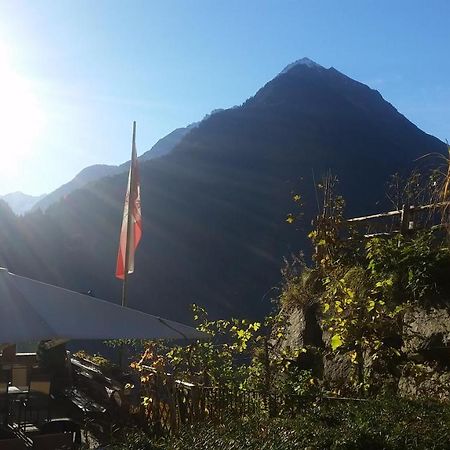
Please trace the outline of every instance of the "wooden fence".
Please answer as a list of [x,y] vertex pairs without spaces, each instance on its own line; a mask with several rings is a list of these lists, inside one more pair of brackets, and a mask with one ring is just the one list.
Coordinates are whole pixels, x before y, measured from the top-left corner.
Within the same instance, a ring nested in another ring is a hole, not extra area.
[[149,371],[149,381],[144,384],[141,391],[144,401],[141,411],[142,419],[157,432],[176,432],[183,424],[191,424],[202,421],[211,421],[220,422],[229,417],[240,417],[258,414],[273,417],[281,413],[295,413],[301,406],[301,399],[297,396],[290,396],[276,395],[271,393],[218,387],[208,387],[180,381],[169,375]]

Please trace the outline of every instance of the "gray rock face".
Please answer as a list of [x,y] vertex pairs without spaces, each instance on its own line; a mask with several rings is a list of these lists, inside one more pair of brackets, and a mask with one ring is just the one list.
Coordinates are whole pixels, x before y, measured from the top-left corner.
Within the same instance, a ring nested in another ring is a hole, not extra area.
[[291,307],[288,312],[283,312],[288,316],[288,320],[285,325],[286,327],[286,336],[282,346],[286,347],[297,348],[308,346],[314,346],[319,348],[323,348],[323,339],[324,333],[321,327],[317,312],[317,305],[313,303],[303,306],[305,307]]
[[[404,397],[433,399],[439,401],[450,401],[450,308],[435,308],[425,309],[418,307],[414,307],[405,313],[403,320],[403,331],[402,335],[403,345],[401,350],[402,356],[399,360],[398,370],[394,371],[399,375],[386,375],[386,379],[382,379],[379,388],[383,390],[388,386]],[[321,325],[315,313],[301,308],[292,308],[288,314],[288,323],[286,327],[286,336],[283,346],[288,346],[292,349],[314,345],[307,330]],[[336,354],[327,349],[319,352],[322,358],[323,380],[326,386],[336,388],[344,392],[355,372],[354,366],[347,356]],[[321,340],[326,343],[328,349],[330,336],[327,330],[322,330]],[[367,355],[367,368],[369,369],[371,358]]]
[[431,308],[427,310],[416,307],[405,313],[403,329],[403,345],[402,350],[405,354],[408,361],[403,367],[398,384],[398,391],[400,395],[410,398],[426,398],[441,401],[450,401],[450,308]]
[[289,319],[286,325],[286,336],[283,342],[283,347],[288,347],[292,349],[300,348],[304,346],[304,334],[306,327],[306,319],[304,311],[302,308],[293,308],[288,312]]
[[405,313],[403,331],[403,338],[404,344],[402,350],[406,355],[411,356],[419,354],[426,358],[429,353],[435,351],[450,349],[450,310],[447,308],[431,308],[428,310],[416,307]]
[[450,401],[450,372],[438,370],[427,364],[419,364],[411,362],[403,366],[402,375],[398,382],[398,392],[400,396],[413,399],[420,398],[446,402]]
[[324,368],[324,381],[327,386],[336,388],[341,391],[345,391],[347,386],[349,385],[349,381],[355,376],[354,366],[346,355],[333,354],[329,352],[323,356]]

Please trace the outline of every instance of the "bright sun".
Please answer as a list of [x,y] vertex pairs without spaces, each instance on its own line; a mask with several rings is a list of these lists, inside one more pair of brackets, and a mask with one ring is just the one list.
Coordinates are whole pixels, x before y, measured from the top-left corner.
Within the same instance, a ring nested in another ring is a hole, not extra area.
[[21,163],[33,153],[34,145],[43,128],[44,117],[43,113],[28,81],[13,69],[9,53],[0,43],[0,176],[9,178],[20,175]]

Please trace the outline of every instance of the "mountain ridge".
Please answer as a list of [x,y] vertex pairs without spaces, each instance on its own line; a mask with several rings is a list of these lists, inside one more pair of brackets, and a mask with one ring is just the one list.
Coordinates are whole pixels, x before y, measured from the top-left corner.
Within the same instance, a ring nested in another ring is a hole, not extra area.
[[[33,206],[26,211],[41,209],[44,211],[51,205],[57,202],[75,190],[85,187],[88,184],[107,176],[113,176],[122,172],[128,171],[129,167],[129,160],[119,165],[97,164],[89,166],[81,170],[73,179],[57,188],[49,194],[43,196],[33,204]],[[186,134],[193,128],[197,126],[197,122],[184,127],[181,127],[174,130],[165,136],[161,138],[153,145],[151,149],[145,152],[139,156],[139,160],[144,161],[163,156],[171,151]]]
[[[384,185],[392,173],[402,170],[408,172],[417,157],[430,152],[445,153],[445,144],[420,130],[403,116],[377,92],[333,69],[316,70],[305,65],[297,65],[286,73],[275,77],[240,106],[215,113],[194,128],[166,155],[140,164],[143,223],[143,236],[136,255],[136,271],[130,279],[130,306],[177,320],[188,320],[188,303],[196,302],[206,307],[214,318],[235,315],[259,317],[270,309],[269,296],[275,296],[284,257],[300,251],[310,254],[310,245],[306,236],[309,222],[317,212],[312,170],[319,181],[320,175],[331,169],[341,180],[340,190],[347,201],[349,215],[371,213],[383,207]],[[92,289],[101,298],[119,300],[121,283],[113,277],[127,175],[121,173],[100,180],[73,192],[43,213],[36,213],[19,220],[18,227],[23,230],[23,240],[13,237],[4,248],[0,245],[0,260],[12,271],[81,291]],[[286,223],[286,215],[293,210],[292,192],[301,192],[304,203],[304,234]],[[33,253],[23,258],[27,242],[33,237]],[[42,265],[41,259],[58,262],[57,267]]]

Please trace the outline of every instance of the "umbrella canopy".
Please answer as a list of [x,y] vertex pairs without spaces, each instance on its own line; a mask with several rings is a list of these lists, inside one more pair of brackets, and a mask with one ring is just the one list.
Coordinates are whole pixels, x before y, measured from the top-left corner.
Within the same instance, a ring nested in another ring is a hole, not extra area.
[[0,342],[14,343],[21,342],[55,339],[158,339],[206,338],[205,334],[185,325],[164,319],[65,289],[13,274],[0,267]]

